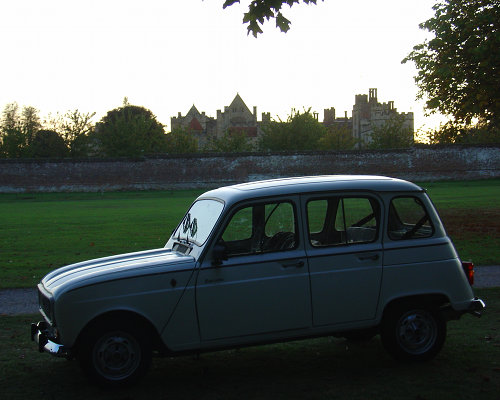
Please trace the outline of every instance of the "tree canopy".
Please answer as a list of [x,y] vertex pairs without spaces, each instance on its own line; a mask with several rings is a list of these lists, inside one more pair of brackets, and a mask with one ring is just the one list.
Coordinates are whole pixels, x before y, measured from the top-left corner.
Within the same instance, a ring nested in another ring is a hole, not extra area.
[[[251,0],[248,7],[248,12],[245,13],[243,17],[243,23],[248,25],[247,27],[248,33],[256,37],[262,32],[261,26],[264,24],[265,20],[275,19],[277,28],[286,33],[290,28],[291,21],[284,17],[281,11],[282,6],[286,4],[290,7],[301,2],[301,0]],[[240,0],[225,0],[223,6],[224,9],[236,3],[240,3]],[[318,0],[302,0],[303,3],[308,4],[316,4]]]
[[41,129],[35,133],[33,140],[30,147],[30,156],[36,158],[63,158],[69,156],[69,150],[63,138],[55,131]]
[[380,125],[376,125],[372,127],[372,132],[370,136],[370,141],[368,144],[368,148],[373,149],[387,149],[406,148],[411,147],[414,143],[413,133],[406,121],[404,115],[398,115],[396,114]]
[[44,128],[50,130],[56,131],[63,139],[70,151],[70,155],[74,157],[85,157],[92,152],[90,140],[94,132],[94,125],[92,120],[96,114],[95,112],[89,113],[83,113],[76,109],[75,110],[66,112],[64,115],[58,113],[55,115],[50,114],[48,120],[44,122]]
[[420,25],[421,29],[427,30],[435,35],[434,38],[414,47],[412,52],[401,62],[414,61],[418,72],[414,79],[419,88],[418,97],[426,99],[426,108],[430,113],[438,112],[452,117],[458,125],[464,127],[478,120],[490,128],[498,129],[500,120],[500,0],[441,0],[433,8],[436,15]]
[[165,151],[165,134],[163,125],[157,121],[156,116],[149,110],[143,107],[130,105],[126,105],[109,111],[96,125],[96,135],[102,155],[114,157],[129,156],[136,156],[159,153]]
[[174,154],[180,154],[193,153],[197,152],[198,148],[197,142],[195,138],[188,132],[182,128],[176,128],[166,135],[166,145],[165,149],[167,153]]
[[259,141],[259,149],[266,151],[287,151],[318,150],[320,139],[326,135],[326,129],[311,113],[309,109],[301,113],[293,109],[286,122],[279,121],[273,121],[264,128],[264,132]]
[[0,129],[1,147],[0,152],[3,156],[11,158],[24,157],[31,157],[31,146],[37,131],[41,129],[41,124],[38,110],[34,107],[30,106],[24,106],[21,111],[17,103],[13,102],[5,106],[0,124]]
[[340,124],[339,126],[333,127],[328,127],[323,137],[321,137],[318,143],[320,149],[325,150],[349,150],[354,149],[358,141],[353,137],[352,132],[352,127],[348,124]]
[[252,143],[249,140],[245,132],[237,130],[233,132],[225,132],[223,136],[219,138],[213,138],[208,144],[204,150],[208,151],[228,153],[229,152],[250,152],[254,150]]

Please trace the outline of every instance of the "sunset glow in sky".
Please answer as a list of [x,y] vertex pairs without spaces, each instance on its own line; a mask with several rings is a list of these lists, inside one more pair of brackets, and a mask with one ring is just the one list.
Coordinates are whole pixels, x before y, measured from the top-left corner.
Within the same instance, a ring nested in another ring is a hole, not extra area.
[[293,22],[287,34],[281,33],[271,20],[264,25],[264,33],[256,39],[248,33],[241,21],[248,2],[222,10],[223,0],[43,0],[17,0],[0,2],[0,40],[2,52],[0,67],[0,108],[15,100],[20,106],[29,105],[39,108],[41,115],[78,109],[82,112],[96,112],[96,122],[108,111],[121,105],[124,97],[128,97],[130,103],[148,108],[170,129],[170,117],[186,113],[192,105],[214,117],[217,109],[224,109],[238,92],[250,109],[257,105],[259,118],[262,112],[270,112],[272,117],[286,118],[292,107],[300,110],[311,107],[322,116],[324,108],[336,107],[337,115],[351,114],[355,94],[367,94],[369,88],[378,88],[379,102],[393,100],[399,112],[415,112],[415,128],[435,125],[437,120],[423,118],[423,102],[415,102],[416,88],[413,77],[416,73],[413,63],[401,64],[403,58],[430,34],[418,29],[418,24],[433,16],[432,0],[326,0],[315,5],[284,6],[283,14]]

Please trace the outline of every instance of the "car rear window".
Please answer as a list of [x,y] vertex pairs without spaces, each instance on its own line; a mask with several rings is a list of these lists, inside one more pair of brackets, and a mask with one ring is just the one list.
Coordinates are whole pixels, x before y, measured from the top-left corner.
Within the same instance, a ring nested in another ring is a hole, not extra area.
[[420,198],[409,196],[396,197],[392,199],[389,210],[388,231],[389,238],[393,240],[404,240],[431,237],[434,233],[434,227],[425,207]]

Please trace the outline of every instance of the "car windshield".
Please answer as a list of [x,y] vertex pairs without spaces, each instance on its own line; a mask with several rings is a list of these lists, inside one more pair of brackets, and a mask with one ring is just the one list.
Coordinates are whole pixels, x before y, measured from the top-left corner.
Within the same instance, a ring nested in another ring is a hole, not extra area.
[[186,214],[177,228],[173,235],[174,240],[185,241],[200,246],[206,241],[219,217],[223,209],[224,205],[221,201],[207,199],[195,201]]

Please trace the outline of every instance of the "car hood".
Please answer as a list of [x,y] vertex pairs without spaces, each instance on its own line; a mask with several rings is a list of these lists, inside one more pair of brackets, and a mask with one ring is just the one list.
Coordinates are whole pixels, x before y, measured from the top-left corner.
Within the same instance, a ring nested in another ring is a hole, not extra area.
[[124,254],[107,257],[81,262],[56,269],[45,276],[41,282],[44,289],[55,296],[60,293],[80,287],[112,280],[128,278],[132,277],[190,269],[194,268],[195,261],[193,257],[176,252],[169,249],[162,248],[153,250]]

